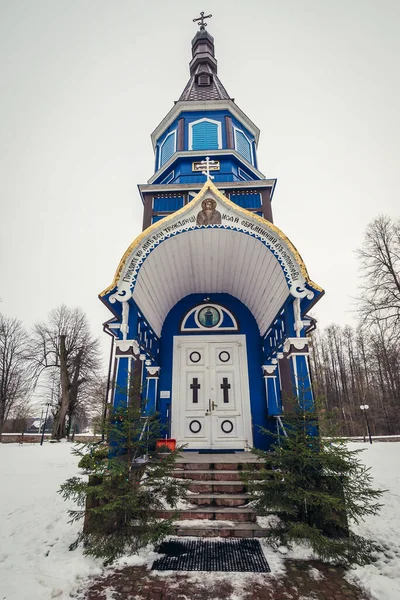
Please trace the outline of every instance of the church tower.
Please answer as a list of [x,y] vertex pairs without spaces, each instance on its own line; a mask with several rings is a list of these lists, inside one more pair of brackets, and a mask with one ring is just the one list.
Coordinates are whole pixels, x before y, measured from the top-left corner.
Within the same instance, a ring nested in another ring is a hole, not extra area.
[[292,243],[273,222],[271,204],[276,182],[259,171],[257,161],[259,129],[235,103],[219,79],[213,37],[206,31],[203,16],[199,20],[200,29],[192,41],[192,58],[189,64],[190,78],[180,97],[152,134],[155,162],[154,173],[147,184],[138,185],[144,208],[142,234],[131,243],[121,260],[111,285],[99,297],[114,315],[105,326],[115,339],[115,365],[109,399],[115,406],[128,402],[128,389],[133,380],[141,386],[144,407],[148,414],[158,411],[168,435],[191,450],[246,450],[253,446],[265,449],[268,442],[260,433],[260,427],[276,430],[284,427],[284,415],[300,407],[313,408],[313,399],[309,370],[307,333],[314,323],[306,315],[324,291],[311,281],[300,255]]

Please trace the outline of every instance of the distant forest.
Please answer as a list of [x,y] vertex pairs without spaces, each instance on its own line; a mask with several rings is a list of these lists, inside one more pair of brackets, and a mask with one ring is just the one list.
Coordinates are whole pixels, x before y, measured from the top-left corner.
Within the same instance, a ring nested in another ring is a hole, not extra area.
[[367,404],[369,408],[367,413],[372,435],[383,435],[400,434],[400,220],[394,221],[388,217],[380,216],[368,226],[362,248],[356,252],[360,263],[361,281],[356,306],[358,323],[355,328],[333,325],[313,334],[311,358],[314,392],[319,404],[320,417],[328,416],[325,422],[334,422],[338,433],[351,436],[364,435],[366,431],[365,416],[359,406]]

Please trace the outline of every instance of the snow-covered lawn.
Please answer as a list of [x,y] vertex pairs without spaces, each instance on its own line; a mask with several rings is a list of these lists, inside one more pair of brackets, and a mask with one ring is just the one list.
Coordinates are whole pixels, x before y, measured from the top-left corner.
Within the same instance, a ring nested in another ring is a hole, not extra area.
[[69,598],[69,593],[78,587],[78,577],[101,571],[100,563],[83,556],[81,548],[69,553],[68,547],[75,539],[79,524],[68,525],[67,505],[57,492],[62,482],[77,473],[78,458],[70,453],[71,445],[67,443],[51,444],[47,442],[42,447],[38,444],[21,445],[15,444],[0,444],[0,600],[46,600],[52,598]]
[[[84,557],[81,548],[69,553],[68,546],[75,538],[80,524],[69,525],[66,511],[68,507],[57,492],[61,483],[67,478],[77,473],[77,458],[70,454],[71,445],[65,443],[55,444],[46,443],[41,447],[37,445],[0,444],[0,600],[47,600],[53,598],[66,599],[77,590],[83,579],[89,575],[101,572],[101,562]],[[385,548],[375,564],[354,569],[348,576],[356,583],[360,583],[370,591],[374,600],[400,600],[400,442],[362,444],[366,451],[362,456],[366,464],[372,468],[376,486],[390,490],[384,496],[385,505],[379,516],[369,518],[367,522],[356,528],[357,532],[380,542]],[[136,565],[145,560],[131,558]],[[350,443],[351,448],[360,448],[360,444]],[[273,562],[272,553],[267,559]]]
[[384,552],[380,552],[376,563],[363,567],[357,567],[350,572],[347,578],[356,584],[361,583],[371,594],[373,600],[400,600],[400,442],[377,442],[372,445],[355,443],[349,443],[349,448],[354,449],[362,447],[367,449],[361,455],[363,462],[369,467],[374,478],[374,487],[389,490],[384,495],[381,502],[384,506],[379,514],[369,518],[358,526],[353,527],[355,532],[369,539],[374,539],[384,547]]

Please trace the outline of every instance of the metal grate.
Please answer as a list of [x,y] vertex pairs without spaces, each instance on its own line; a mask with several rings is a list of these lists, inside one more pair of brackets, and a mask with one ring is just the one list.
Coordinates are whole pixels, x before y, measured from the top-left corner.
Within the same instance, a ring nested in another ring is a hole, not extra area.
[[247,572],[265,573],[270,572],[270,568],[265,558],[259,541],[254,539],[234,539],[223,541],[201,540],[171,540],[163,543],[155,550],[164,556],[153,563],[152,570],[200,571]]

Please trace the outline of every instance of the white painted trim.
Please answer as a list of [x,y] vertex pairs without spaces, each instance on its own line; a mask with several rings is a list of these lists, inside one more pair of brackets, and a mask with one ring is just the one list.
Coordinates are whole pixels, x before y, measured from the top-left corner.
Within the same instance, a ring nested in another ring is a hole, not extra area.
[[[189,150],[193,150],[193,126],[203,122],[208,122],[217,125],[217,131],[218,149],[222,149],[222,122],[207,118],[202,118],[195,121],[189,123],[188,135],[189,145]],[[210,149],[205,151],[210,152]]]
[[[232,155],[240,161],[260,179],[265,180],[265,175],[261,172],[235,149],[223,149],[219,150],[193,151],[194,150],[175,152],[171,158],[161,167],[159,167],[155,174],[146,183],[150,185],[166,170],[170,167],[173,162],[178,158],[206,157],[211,155],[214,158],[225,155]],[[248,185],[252,182],[239,182]],[[258,182],[263,184],[264,187],[266,182]],[[253,185],[248,186],[253,188]]]
[[[242,129],[238,128],[235,126],[233,126],[234,134],[235,149],[237,150],[237,134],[238,132],[242,133],[248,142],[249,143],[252,162],[251,163],[253,167],[254,165],[254,157],[253,148],[252,144],[253,144],[252,140],[250,140],[246,134]],[[240,156],[246,160],[247,163],[247,159],[242,155],[238,152]]]
[[[243,169],[239,167],[238,169],[238,173],[239,177],[242,177],[242,180],[247,182],[251,182],[252,181],[251,179],[247,179],[247,174]],[[244,175],[240,174],[243,173]]]
[[[193,332],[201,330],[206,331],[237,331],[238,329],[237,320],[229,310],[222,306],[217,304],[208,303],[204,303],[193,308],[187,313],[182,322],[180,330],[182,332],[186,332],[191,331]],[[201,309],[205,307],[205,306],[209,306],[216,309],[219,313],[220,317],[220,323],[223,319],[223,312],[225,311],[230,318],[231,318],[233,323],[233,327],[227,327],[217,326],[209,328],[204,326],[199,322],[198,318],[198,314]],[[188,319],[194,312],[195,323],[199,326],[195,328],[186,328],[186,323]]]
[[223,110],[227,110],[233,116],[244,125],[255,138],[256,148],[258,145],[260,130],[238,106],[231,100],[216,100],[214,101],[203,101],[199,102],[187,101],[177,102],[167,114],[151,135],[151,138],[154,151],[156,148],[157,141],[168,128],[178,117],[182,112],[197,112],[201,111],[206,112]]
[[129,303],[130,302],[126,301],[122,303],[122,322],[120,328],[121,333],[122,332],[123,336],[123,340],[127,340],[127,335],[129,331],[129,325],[128,327],[129,317]]
[[[298,337],[292,338],[294,337],[287,337],[284,343],[283,349],[285,353],[289,352],[291,346],[293,345],[296,350],[304,350],[307,345],[309,344],[310,340],[308,337]],[[304,352],[304,354],[309,354],[308,350]]]
[[[170,185],[164,190],[160,190],[161,184],[139,184],[138,187],[141,194],[152,192],[160,193],[167,192],[188,193],[195,195],[200,191],[204,184],[200,183],[183,184],[175,183]],[[252,189],[269,187],[273,189],[277,180],[266,179],[256,180],[246,181],[237,181],[226,183],[226,187],[224,192],[220,189],[221,193],[236,191],[243,189],[248,189],[249,187]],[[250,182],[252,186],[248,186]],[[251,168],[254,172],[254,167]]]
[[128,407],[129,403],[129,397],[131,380],[132,366],[132,357],[129,357],[128,362],[127,384],[126,398],[127,396],[126,404]]
[[298,373],[297,368],[296,355],[292,355],[293,370],[294,380],[295,380],[296,392],[298,400],[300,400],[299,397],[299,390]]
[[158,160],[158,169],[167,164],[172,157],[166,161],[162,166],[161,163],[161,158],[162,148],[166,142],[168,138],[172,135],[174,136],[174,150],[173,155],[175,154],[177,146],[176,133],[176,128],[175,130],[167,134],[164,139],[159,145]]
[[[175,178],[175,173],[173,169],[169,175],[165,177],[165,179],[160,182],[160,185],[166,185]],[[169,179],[168,181],[166,180]]]
[[[192,343],[200,342],[201,343],[237,343],[238,347],[239,355],[241,354],[240,362],[241,400],[242,398],[241,412],[243,427],[243,436],[248,448],[253,446],[253,439],[251,415],[247,349],[246,336],[243,334],[229,334],[225,335],[196,335],[190,336],[184,335],[174,336],[173,341],[173,362],[172,375],[171,408],[172,413],[171,424],[171,437],[176,439],[179,444],[180,440],[180,406],[177,397],[180,386],[181,368],[181,353],[180,349],[185,342]],[[175,408],[179,408],[177,418],[173,418],[176,412]],[[237,442],[233,441],[231,448],[237,447]],[[230,448],[229,444],[220,447],[222,448]]]
[[148,373],[153,379],[155,375],[159,376],[160,368],[159,366],[152,366],[150,365],[146,367]]

